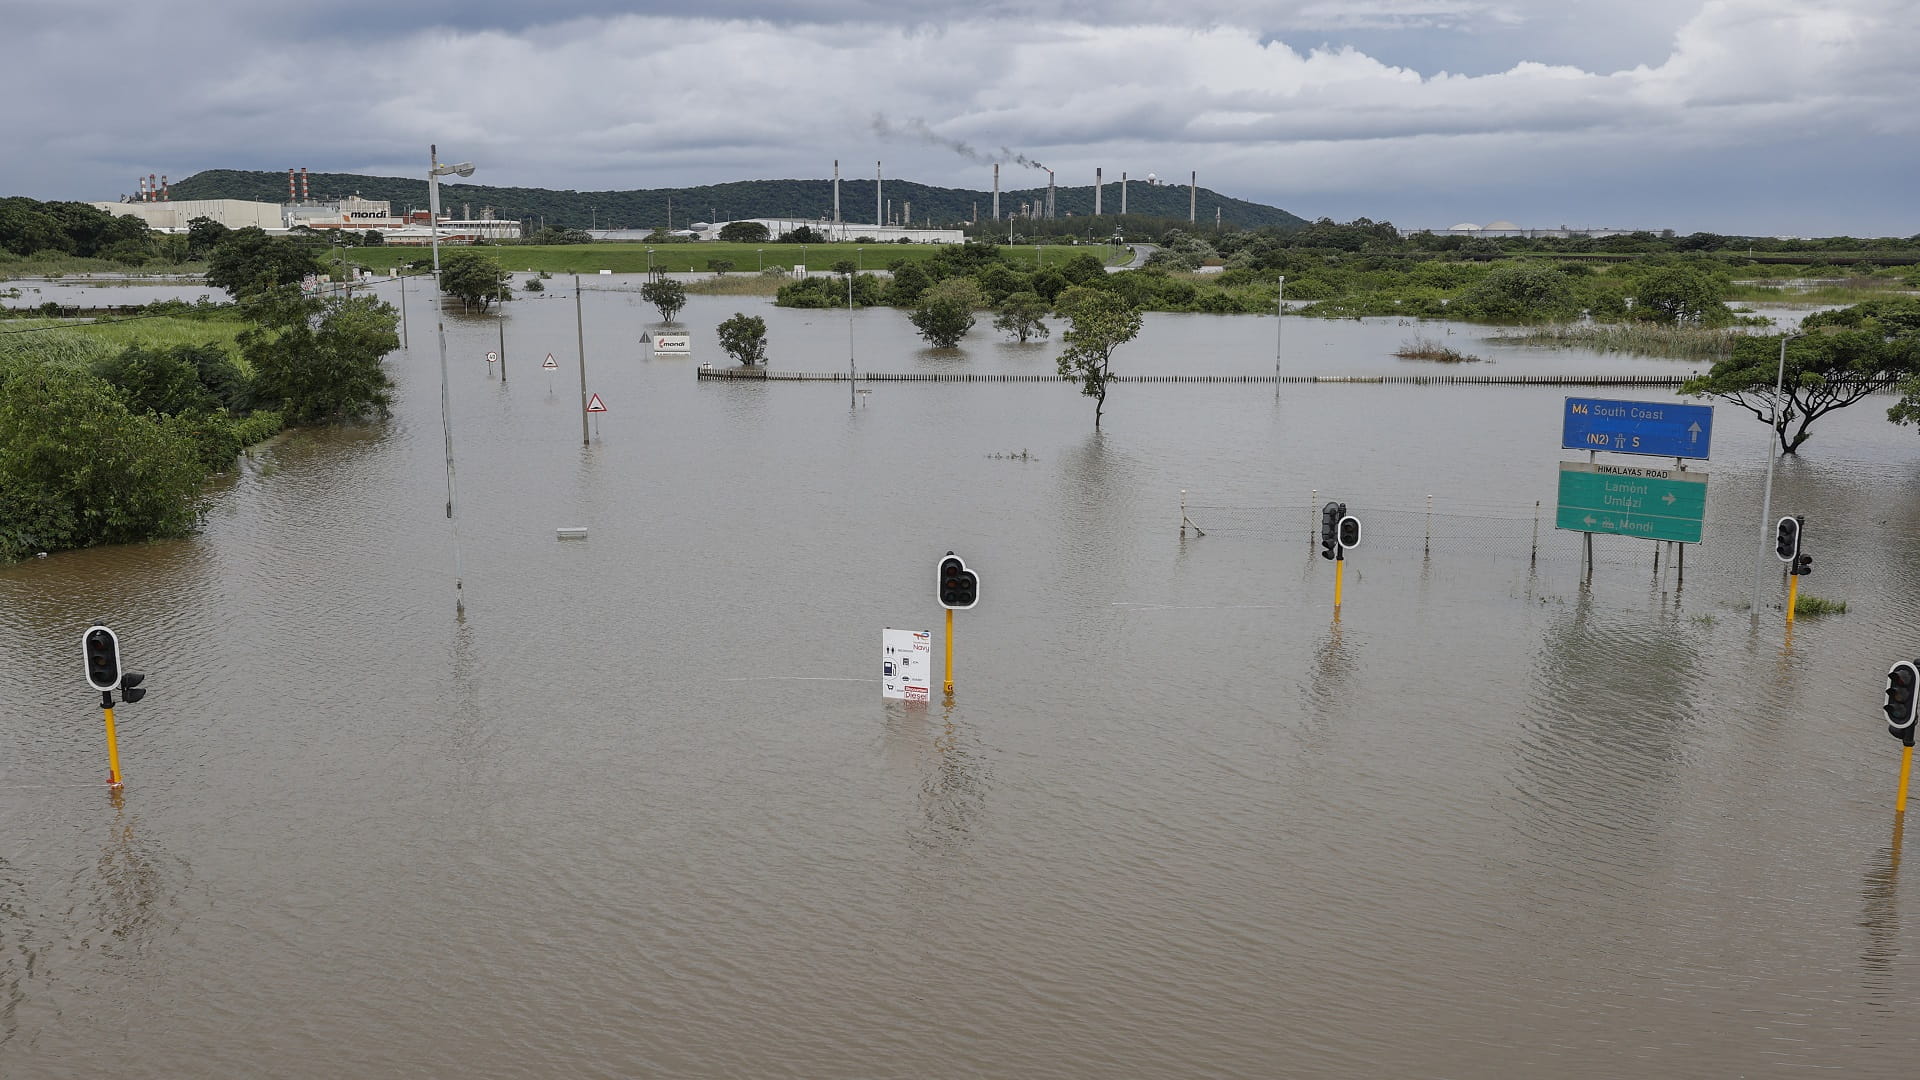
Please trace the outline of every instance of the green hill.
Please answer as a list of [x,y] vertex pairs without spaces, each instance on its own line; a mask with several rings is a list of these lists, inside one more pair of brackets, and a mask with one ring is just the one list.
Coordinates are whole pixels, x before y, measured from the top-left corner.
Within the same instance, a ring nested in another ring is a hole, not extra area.
[[[693,222],[758,217],[831,218],[832,181],[787,179],[743,181],[693,187],[591,192],[442,182],[442,211],[458,216],[466,205],[476,214],[490,206],[495,216],[566,228],[647,228],[668,225],[669,198],[674,228]],[[947,226],[991,214],[991,192],[930,186],[902,180],[886,180],[883,191],[898,215],[903,201],[910,203],[913,222]],[[210,169],[171,184],[176,200],[227,198],[271,202],[283,202],[287,189],[285,173]],[[397,211],[427,208],[426,179],[311,172],[307,183],[315,199],[354,195],[391,202]],[[1198,189],[1198,223],[1210,227],[1218,206],[1222,223],[1247,228],[1262,226],[1298,227],[1305,220],[1278,208],[1228,197],[1207,189]],[[1131,216],[1186,220],[1188,212],[1188,188],[1135,181],[1128,184],[1128,209]],[[873,181],[842,180],[842,220],[871,222],[874,203]],[[1085,217],[1093,212],[1092,186],[1057,188],[1055,200],[1057,216]],[[1015,212],[1021,203],[1044,199],[1044,187],[1002,190],[1002,214]],[[1101,208],[1110,216],[1119,210],[1119,184],[1107,183]]]

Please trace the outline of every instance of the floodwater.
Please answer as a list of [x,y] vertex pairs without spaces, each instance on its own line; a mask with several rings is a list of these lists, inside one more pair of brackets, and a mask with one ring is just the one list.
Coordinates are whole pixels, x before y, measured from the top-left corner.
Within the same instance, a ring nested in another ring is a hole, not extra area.
[[[1777,570],[1769,571],[1757,630],[1745,609],[1756,566],[1765,430],[1722,404],[1710,472],[1708,537],[1681,569],[1649,543],[1603,539],[1587,586],[1574,539],[1551,525],[1562,397],[1590,388],[1117,384],[1097,436],[1091,402],[1064,385],[953,383],[697,383],[717,322],[738,310],[765,315],[778,368],[1043,372],[1058,345],[1001,345],[983,324],[959,351],[924,351],[899,312],[845,312],[777,310],[758,298],[694,297],[683,314],[696,355],[655,360],[636,343],[653,314],[629,291],[583,296],[588,388],[609,406],[584,448],[570,281],[507,314],[507,380],[488,368],[501,320],[453,316],[447,326],[465,615],[456,619],[432,307],[414,290],[395,418],[383,426],[298,434],[260,450],[216,493],[204,532],[179,542],[61,554],[0,572],[0,1077],[1025,1076],[1742,1076],[1805,1069],[1906,1077],[1920,1048],[1920,882],[1901,882],[1894,743],[1879,716],[1881,673],[1920,650],[1920,441],[1871,402],[1829,417],[1775,479],[1774,511],[1807,514],[1813,592],[1849,608],[1783,632]],[[1282,368],[1305,375],[1433,370],[1389,355],[1416,334],[1470,341],[1487,371],[1685,370],[1686,364],[1483,345],[1466,325],[1287,321]],[[955,616],[954,700],[925,706],[880,701],[880,628],[944,629],[931,571],[950,548],[981,574],[982,603]],[[1271,371],[1275,319],[1153,315],[1115,364],[1132,373]],[[77,638],[92,618],[109,620],[152,695],[119,711],[124,796],[110,799],[97,698],[83,684]],[[1314,501],[1333,498],[1369,523],[1332,616],[1333,566],[1313,554]]]

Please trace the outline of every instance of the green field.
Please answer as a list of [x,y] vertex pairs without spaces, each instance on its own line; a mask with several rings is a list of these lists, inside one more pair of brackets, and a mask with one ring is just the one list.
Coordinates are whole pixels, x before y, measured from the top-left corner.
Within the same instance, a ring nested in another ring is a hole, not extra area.
[[159,349],[181,345],[216,344],[239,360],[236,338],[249,324],[239,320],[153,317],[87,322],[32,319],[16,319],[0,322],[0,353],[26,353],[48,359],[87,362],[134,344]]
[[[618,273],[641,273],[652,267],[672,272],[707,271],[709,260],[731,260],[733,273],[754,273],[765,267],[804,265],[815,271],[827,270],[842,259],[856,263],[860,270],[882,270],[897,258],[919,263],[933,257],[944,246],[927,244],[741,244],[714,242],[661,244],[603,243],[573,245],[486,245],[476,248],[495,258],[504,268],[514,272],[595,273],[603,269]],[[1112,250],[1104,245],[1004,246],[1005,254],[1017,263],[1057,266],[1080,253],[1091,253],[1107,262]],[[428,249],[411,247],[364,247],[344,250],[347,260],[379,273],[417,259],[430,258]],[[442,245],[442,256],[455,249]],[[322,256],[329,262],[337,252]]]

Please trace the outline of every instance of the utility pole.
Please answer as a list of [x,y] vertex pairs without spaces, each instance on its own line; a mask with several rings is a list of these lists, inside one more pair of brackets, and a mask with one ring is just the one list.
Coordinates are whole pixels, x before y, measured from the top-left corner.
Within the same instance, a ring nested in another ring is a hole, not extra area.
[[579,352],[579,366],[583,446],[590,444],[587,383],[586,379],[583,324],[581,312],[580,275],[575,274],[574,279],[576,302],[576,318],[577,340]]

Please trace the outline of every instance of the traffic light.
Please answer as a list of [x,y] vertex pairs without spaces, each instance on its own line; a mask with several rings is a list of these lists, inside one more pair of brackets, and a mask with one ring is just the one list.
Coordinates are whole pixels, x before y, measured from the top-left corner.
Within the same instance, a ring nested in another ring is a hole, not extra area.
[[1790,573],[1797,576],[1803,576],[1811,573],[1811,555],[1803,552],[1797,555],[1791,566]]
[[1356,547],[1360,544],[1362,532],[1361,522],[1355,517],[1348,515],[1342,517],[1338,523],[1337,532],[1339,544],[1342,549],[1348,549]]
[[937,580],[937,594],[941,606],[948,609],[968,609],[978,604],[979,584],[978,576],[967,568],[963,560],[950,551],[940,562]]
[[94,625],[83,634],[83,653],[87,680],[93,689],[107,694],[121,685],[120,659],[117,638],[113,631],[104,625]]
[[121,700],[125,704],[130,704],[138,702],[147,694],[147,690],[140,685],[145,679],[144,673],[128,671],[122,674],[120,685]]
[[1779,518],[1776,535],[1776,552],[1779,559],[1789,564],[1794,564],[1801,550],[1803,520],[1795,515]]
[[1909,746],[1915,745],[1916,688],[1920,681],[1920,661],[1900,661],[1892,665],[1886,676],[1887,684],[1885,692],[1886,702],[1883,709],[1887,717],[1889,734]]
[[1334,560],[1337,556],[1337,550],[1339,546],[1339,524],[1346,515],[1345,503],[1329,502],[1323,506],[1321,532],[1321,552],[1323,559]]

